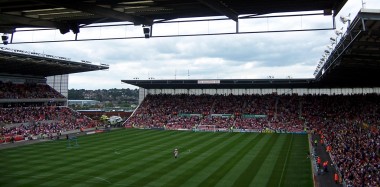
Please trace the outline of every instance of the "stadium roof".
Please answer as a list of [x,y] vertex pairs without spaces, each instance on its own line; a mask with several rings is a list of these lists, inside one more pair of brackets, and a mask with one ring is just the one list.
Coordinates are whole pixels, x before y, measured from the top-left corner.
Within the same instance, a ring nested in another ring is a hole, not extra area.
[[203,79],[199,80],[193,79],[153,80],[138,80],[135,79],[131,80],[122,80],[122,82],[146,89],[209,89],[235,89],[242,88],[240,89],[249,88],[300,88],[315,87],[319,87],[321,86],[314,82],[314,79]]
[[131,0],[63,0],[0,0],[0,32],[5,33],[13,33],[16,28],[57,28],[63,33],[71,31],[79,33],[79,28],[88,25],[96,23],[125,22],[130,22],[136,25],[151,25],[155,22],[159,22],[181,18],[207,17],[214,16],[225,16],[232,20],[237,20],[240,15],[260,15],[272,13],[308,11],[322,11],[336,15],[348,0],[279,0],[254,1],[238,0]]
[[380,10],[366,9],[361,9],[357,16],[352,20],[345,34],[336,38],[338,42],[334,49],[330,53],[325,63],[321,67],[316,77],[318,81],[324,84],[347,86],[380,86]]
[[156,80],[135,80],[137,79],[129,80],[122,80],[122,82],[128,84],[147,89],[243,89],[266,88],[338,88],[345,87],[349,88],[362,87],[380,87],[380,83],[374,84],[351,84],[349,81],[345,84],[336,84],[329,82],[320,82],[313,78],[306,79],[204,79],[200,80],[192,79],[184,79]]
[[42,77],[83,72],[99,70],[105,70],[110,68],[106,64],[100,65],[95,65],[88,61],[78,62],[73,61],[69,58],[55,56],[31,52],[0,47],[0,74],[17,75],[25,75]]
[[353,88],[356,87],[380,87],[380,10],[362,9],[351,22],[345,34],[340,36],[338,43],[334,49],[330,52],[326,62],[320,63],[321,67],[316,70],[316,78],[308,79],[228,79],[184,80],[140,80],[136,79],[130,80],[122,80],[122,82],[146,89],[180,89],[225,88],[318,88],[341,87]]

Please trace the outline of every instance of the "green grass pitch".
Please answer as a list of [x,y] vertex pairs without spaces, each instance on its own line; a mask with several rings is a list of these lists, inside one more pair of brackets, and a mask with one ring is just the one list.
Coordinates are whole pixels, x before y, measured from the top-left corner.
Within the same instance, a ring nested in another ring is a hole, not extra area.
[[[244,133],[163,131],[153,130],[123,129],[110,132],[78,137],[78,147],[67,148],[67,140],[53,141],[0,150],[0,186],[8,187],[17,186],[44,186],[48,187],[57,186],[87,187],[100,186],[129,186],[133,187],[152,186],[203,186],[207,187],[214,186],[235,186],[239,187],[250,186],[260,187],[262,186],[277,187],[281,186],[292,187],[298,186],[302,187],[313,186],[310,160],[306,158],[309,147],[306,135]],[[179,148],[180,154],[176,160],[173,155],[173,148]]]

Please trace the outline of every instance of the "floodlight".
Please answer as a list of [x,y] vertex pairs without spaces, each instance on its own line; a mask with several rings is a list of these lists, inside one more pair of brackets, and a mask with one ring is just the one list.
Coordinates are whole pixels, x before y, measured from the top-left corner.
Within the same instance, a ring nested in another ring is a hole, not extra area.
[[72,24],[71,23],[70,28],[74,34],[78,34],[80,31],[79,25],[77,24]]
[[323,51],[327,54],[329,54],[331,52],[327,50]]
[[335,34],[338,36],[343,34],[343,27],[339,30],[335,30]]
[[348,16],[340,16],[340,21],[344,24],[345,24],[350,21],[350,14],[349,12]]
[[332,50],[333,49],[332,46],[328,45],[327,46],[329,50]]
[[8,40],[9,38],[7,34],[5,32],[2,36],[2,41],[4,45],[7,45],[8,44]]
[[337,40],[335,38],[331,37],[330,36],[330,41],[336,42],[335,41]]
[[143,30],[145,38],[149,38],[150,36],[150,28],[148,27],[143,27]]
[[344,33],[340,30],[337,30],[335,31],[336,35],[342,35]]

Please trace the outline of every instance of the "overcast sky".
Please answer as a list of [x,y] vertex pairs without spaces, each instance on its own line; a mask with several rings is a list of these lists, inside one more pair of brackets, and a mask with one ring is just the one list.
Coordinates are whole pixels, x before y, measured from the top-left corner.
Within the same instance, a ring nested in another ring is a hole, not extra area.
[[[121,80],[137,78],[144,79],[151,77],[155,79],[239,79],[266,78],[270,76],[277,78],[312,78],[316,65],[330,42],[329,37],[336,36],[333,30],[324,31],[291,32],[227,35],[138,39],[91,41],[47,43],[9,45],[10,48],[32,51],[70,58],[74,60],[86,60],[97,64],[102,63],[111,65],[108,71],[100,71],[72,74],[69,78],[69,89],[86,89],[136,88],[130,85],[121,83]],[[292,29],[307,29],[332,27],[332,20],[330,16],[313,16],[309,17],[302,17],[259,19],[243,20],[239,21],[241,31],[258,31]],[[225,21],[223,22],[207,22],[187,24],[155,24],[153,34],[159,35],[168,34],[184,34],[193,33],[232,32],[235,28],[234,21]],[[136,26],[130,31],[123,27],[81,30],[79,37],[104,37],[109,34],[118,37],[137,33],[142,35],[142,26]],[[348,27],[339,21],[339,15],[347,16],[351,12],[350,19],[354,18],[362,6],[362,0],[349,0],[336,18],[337,28]],[[41,32],[26,36],[16,33],[15,39],[31,38],[36,40],[42,37],[51,37],[55,39],[61,37],[73,37],[72,34],[50,36]],[[380,0],[365,0],[365,8],[372,9],[380,9]]]

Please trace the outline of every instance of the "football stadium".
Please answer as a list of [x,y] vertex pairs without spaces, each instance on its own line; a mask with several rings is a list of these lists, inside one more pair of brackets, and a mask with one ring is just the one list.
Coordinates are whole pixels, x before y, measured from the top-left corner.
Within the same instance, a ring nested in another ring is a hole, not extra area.
[[[256,33],[239,31],[239,19],[254,19],[259,15],[294,12],[321,11],[320,15],[333,17],[333,24],[335,29],[335,17],[348,0],[316,1],[312,0],[292,1],[274,1],[209,0],[189,1],[164,0],[66,1],[28,0],[0,1],[0,28],[3,44],[0,49],[0,186],[134,186],[223,186],[314,187],[380,187],[380,9],[361,8],[353,18],[339,17],[340,21],[349,23],[346,31],[335,30],[337,37],[329,39],[335,44],[323,55],[314,72],[314,78],[222,79],[122,79],[121,83],[139,87],[139,104],[134,111],[112,118],[119,125],[111,126],[93,118],[84,111],[76,111],[68,106],[68,87],[70,74],[108,70],[111,65],[83,60],[79,61],[66,57],[17,49],[17,45],[31,42],[17,40],[17,32],[43,32],[49,30],[59,31],[63,35],[72,31],[77,41],[122,39],[118,38],[80,38],[80,30],[91,29],[92,25],[119,22],[127,22],[128,26],[143,26],[141,36],[132,36],[128,39],[144,40],[165,37],[186,37],[181,35],[154,35],[153,25],[166,24],[172,20],[183,18],[189,23],[194,18],[203,17],[208,21],[215,21],[212,17],[221,16],[236,23],[236,31],[229,33],[191,34],[198,36]],[[71,40],[40,40],[33,43],[66,42]],[[302,31],[319,31],[327,28],[315,28]],[[273,32],[294,32],[298,30],[278,30]],[[32,28],[32,30],[23,30],[19,28]]]

